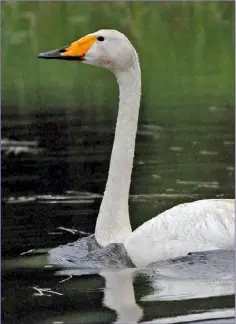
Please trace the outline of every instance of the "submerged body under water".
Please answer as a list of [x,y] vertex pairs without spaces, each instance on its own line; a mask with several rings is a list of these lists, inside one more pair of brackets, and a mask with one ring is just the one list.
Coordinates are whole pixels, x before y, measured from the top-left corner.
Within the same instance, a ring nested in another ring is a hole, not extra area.
[[[100,247],[96,241],[94,233],[92,235],[82,238],[74,242],[54,248],[48,252],[48,263],[63,268],[74,268],[79,273],[84,271],[90,273],[97,273],[102,270],[115,270],[129,268],[135,268],[135,266],[128,255],[124,246],[122,243],[112,243],[104,247]],[[213,250],[215,251],[192,252],[186,256],[154,262],[142,268],[145,269],[159,269],[158,271],[159,275],[162,268],[162,274],[167,276],[171,274],[175,276],[182,275],[187,278],[198,278],[207,277],[212,278],[215,276],[221,278],[227,277],[233,279],[234,275],[234,258],[235,254],[234,250]],[[202,265],[206,265],[205,269]]]
[[128,255],[123,244],[113,243],[103,248],[99,246],[95,238],[94,234],[87,237],[82,238],[74,242],[59,246],[49,251],[48,260],[50,264],[58,265],[60,267],[72,267],[82,269],[90,269],[97,272],[105,268],[117,269],[121,268],[130,267],[135,267]]
[[[60,116],[34,116],[27,119],[18,117],[2,118],[2,135],[5,139],[2,148],[2,209],[3,213],[2,252],[2,322],[7,324],[80,323],[138,323],[204,323],[229,324],[234,323],[234,251],[214,251],[193,253],[184,257],[156,262],[140,270],[134,267],[122,244],[113,244],[101,249],[93,238],[94,228],[106,180],[114,131],[111,121],[90,120],[81,121],[79,116],[64,115]],[[160,111],[158,122],[139,124],[129,206],[133,229],[152,217],[180,203],[206,198],[232,198],[234,194],[234,124],[231,112],[226,108],[209,109],[203,106],[197,110],[181,107],[181,113],[171,108]],[[76,257],[71,257],[71,247],[73,247]],[[64,268],[57,265],[66,262]]]

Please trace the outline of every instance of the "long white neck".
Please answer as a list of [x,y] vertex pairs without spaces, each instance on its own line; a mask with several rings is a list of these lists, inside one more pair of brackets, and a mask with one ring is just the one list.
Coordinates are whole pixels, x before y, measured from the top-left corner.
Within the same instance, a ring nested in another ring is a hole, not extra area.
[[135,51],[134,56],[133,65],[128,70],[116,73],[117,80],[119,87],[120,94],[119,99],[119,109],[112,152],[110,163],[108,178],[95,229],[95,237],[97,241],[101,246],[105,246],[110,243],[122,243],[126,237],[132,233],[132,230],[129,217],[128,202],[134,153],[140,103],[141,91],[141,75],[138,57]]

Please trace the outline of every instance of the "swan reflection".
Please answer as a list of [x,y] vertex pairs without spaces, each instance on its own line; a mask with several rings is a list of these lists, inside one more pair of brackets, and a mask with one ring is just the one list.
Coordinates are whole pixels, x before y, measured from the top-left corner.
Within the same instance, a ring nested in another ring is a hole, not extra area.
[[135,295],[133,285],[133,281],[134,277],[135,269],[127,269],[119,271],[103,271],[99,274],[105,279],[105,285],[103,302],[104,306],[116,311],[117,317],[116,323],[137,323],[141,319],[143,315],[143,311],[142,307],[137,304],[135,299]]
[[[214,318],[216,324],[218,319],[227,318],[226,323],[233,323],[234,310],[228,307],[227,301],[224,305],[224,298],[234,294],[234,270],[233,265],[234,255],[234,251],[222,251],[214,252],[195,253],[187,257],[161,262],[144,269],[131,268],[119,269],[105,269],[97,273],[105,280],[102,302],[104,307],[116,312],[116,316],[115,323],[182,323],[192,321],[200,321]],[[56,272],[56,275],[71,276],[74,281],[75,277],[92,273],[91,269],[65,269]],[[150,313],[149,305],[152,305]]]

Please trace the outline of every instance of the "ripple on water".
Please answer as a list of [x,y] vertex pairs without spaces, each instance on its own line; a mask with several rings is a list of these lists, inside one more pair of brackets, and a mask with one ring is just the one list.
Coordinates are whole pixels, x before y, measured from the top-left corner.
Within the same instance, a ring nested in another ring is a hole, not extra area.
[[199,153],[202,155],[206,155],[213,156],[220,154],[218,152],[214,151],[201,150]]
[[235,311],[232,307],[232,309],[214,309],[210,311],[206,312],[203,311],[199,313],[193,314],[182,315],[178,316],[152,320],[147,322],[141,322],[144,324],[175,324],[193,323],[198,324],[196,323],[203,324],[234,324]]
[[150,200],[165,199],[175,199],[182,198],[186,199],[187,198],[191,198],[195,199],[199,196],[197,194],[181,193],[171,193],[167,192],[169,193],[164,193],[148,194],[130,195],[130,197],[131,201],[146,202]]
[[175,147],[173,146],[169,148],[170,150],[178,152],[183,151],[183,148],[181,147]]
[[16,156],[22,154],[22,153],[36,155],[44,151],[45,150],[39,147],[39,143],[36,141],[24,141],[18,140],[20,141],[15,140],[11,140],[6,138],[5,139],[1,139],[1,152],[6,156],[8,156],[12,154]]
[[191,181],[181,180],[177,179],[176,182],[176,184],[185,185],[195,185],[200,188],[219,188],[219,182],[217,181]]
[[234,141],[223,141],[223,144],[226,146],[230,145],[234,145]]
[[72,204],[74,203],[79,204],[88,203],[92,203],[97,199],[102,197],[102,195],[89,192],[82,192],[66,191],[64,195],[53,195],[49,194],[45,195],[21,196],[16,196],[18,197],[13,196],[6,198],[3,199],[3,201],[9,204],[27,203],[28,202],[36,201],[40,203],[45,203],[50,204],[57,203]]
[[157,179],[161,179],[162,177],[160,175],[156,174],[152,174],[152,178]]

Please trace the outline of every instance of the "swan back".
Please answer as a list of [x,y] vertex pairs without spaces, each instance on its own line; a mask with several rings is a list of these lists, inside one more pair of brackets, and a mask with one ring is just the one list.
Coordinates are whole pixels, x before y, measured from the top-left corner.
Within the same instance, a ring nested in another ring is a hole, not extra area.
[[[200,200],[188,203],[183,203],[163,212],[157,216],[146,222],[135,230],[124,242],[126,250],[133,263],[137,266],[143,266],[149,264],[154,260],[158,261],[181,256],[186,255],[190,252],[224,249],[229,250],[234,248],[235,218],[235,199],[209,199],[207,200]],[[145,253],[140,253],[140,251],[145,251]]]

